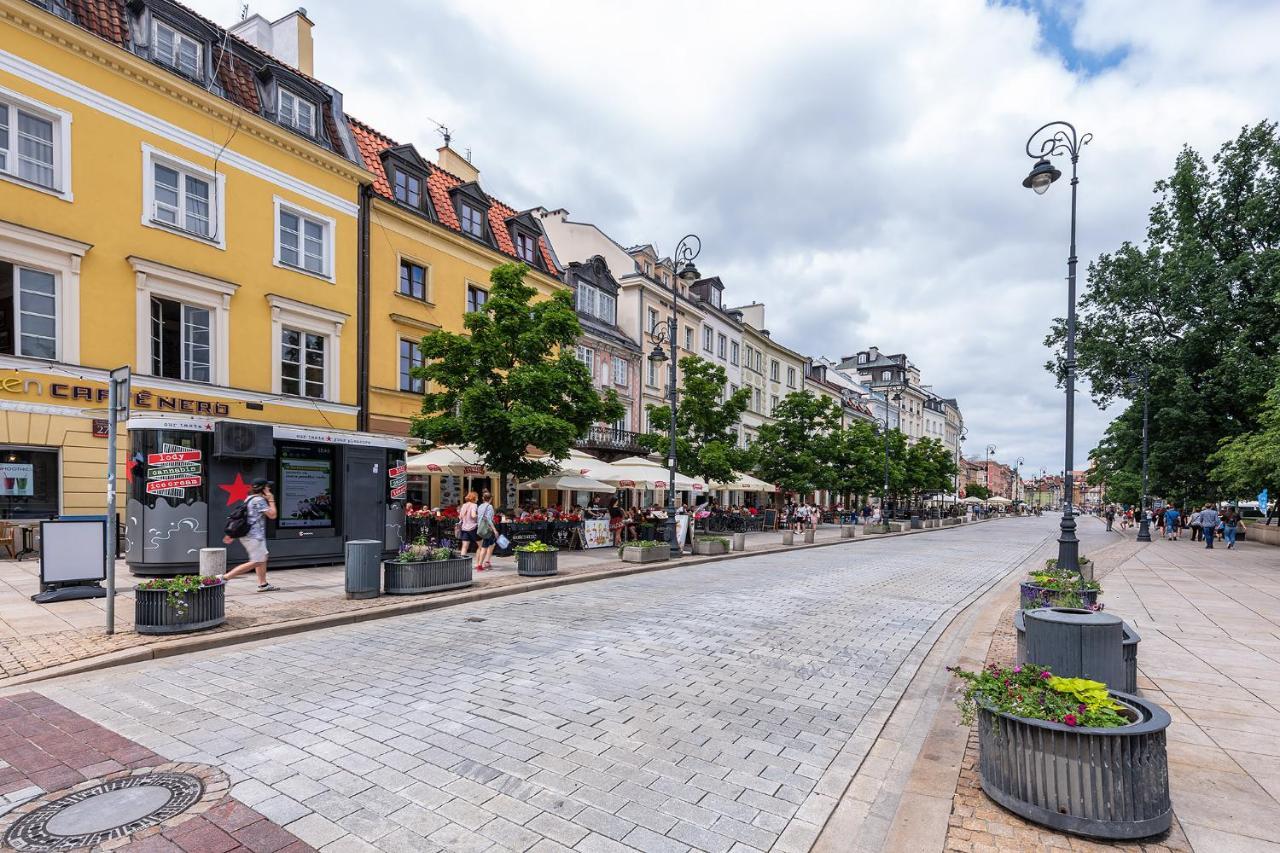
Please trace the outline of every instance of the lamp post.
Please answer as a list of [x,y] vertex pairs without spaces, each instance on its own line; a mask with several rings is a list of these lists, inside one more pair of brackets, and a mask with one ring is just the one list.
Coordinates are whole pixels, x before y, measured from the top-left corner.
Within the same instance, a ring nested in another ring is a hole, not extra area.
[[957,504],[959,500],[959,493],[961,473],[960,468],[960,463],[962,456],[962,445],[967,439],[967,428],[962,426],[960,430],[960,434],[956,446],[956,463],[957,471],[955,477],[955,481],[954,496]]
[[1012,489],[1011,499],[1017,501],[1020,490],[1020,467],[1025,461],[1025,457],[1017,457],[1015,468],[1015,476]]
[[674,274],[670,284],[671,316],[664,325],[650,331],[649,338],[655,346],[648,357],[655,365],[668,360],[668,406],[670,414],[669,433],[669,451],[667,461],[669,477],[667,493],[665,527],[672,557],[681,556],[683,552],[682,543],[678,540],[675,512],[675,487],[677,444],[677,347],[679,287],[678,279],[690,284],[699,279],[699,273],[693,262],[700,252],[700,240],[694,233],[681,238],[672,257]]
[[[1079,542],[1076,536],[1076,524],[1072,508],[1074,497],[1072,472],[1074,461],[1074,422],[1076,306],[1076,223],[1078,175],[1077,167],[1080,150],[1093,138],[1091,132],[1079,136],[1073,125],[1064,121],[1053,121],[1042,126],[1029,137],[1025,148],[1027,156],[1036,162],[1021,184],[1041,196],[1062,174],[1047,158],[1064,154],[1069,156],[1072,170],[1071,185],[1070,245],[1068,260],[1068,303],[1065,369],[1065,427],[1064,507],[1060,528],[1058,566],[1062,570],[1079,572]],[[1032,150],[1038,136],[1041,140],[1037,149]],[[1052,128],[1052,134],[1044,134]]]
[[[887,495],[889,488],[889,422],[888,403],[890,398],[886,393],[885,404],[885,413],[883,421],[884,431],[884,477],[881,501],[881,509],[882,523],[885,533],[889,533],[889,520],[887,514]],[[898,404],[902,397],[901,393],[895,392],[892,397],[895,404],[895,413],[900,416]]]
[[1140,522],[1136,541],[1143,542],[1151,542],[1149,522],[1147,515],[1148,489],[1148,449],[1149,399],[1149,368],[1144,368],[1142,374],[1135,373],[1130,376],[1131,381],[1135,386],[1140,380],[1143,393],[1142,452],[1142,489],[1139,507]]
[[998,448],[993,444],[988,444],[986,448],[986,458],[984,470],[984,486],[988,493],[988,500],[992,495],[992,482],[990,465],[991,457]]

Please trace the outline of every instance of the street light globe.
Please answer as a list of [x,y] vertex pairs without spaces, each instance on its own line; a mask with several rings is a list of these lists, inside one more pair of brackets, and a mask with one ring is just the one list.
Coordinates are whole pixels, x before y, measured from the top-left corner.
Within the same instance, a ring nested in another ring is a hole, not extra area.
[[700,278],[700,274],[693,262],[690,261],[685,263],[679,274],[680,278],[687,283],[691,283],[695,282]]
[[1047,158],[1040,158],[1022,183],[1024,187],[1032,189],[1037,194],[1043,195],[1052,183],[1061,176],[1061,172],[1053,166]]
[[660,344],[655,344],[653,349],[649,355],[648,360],[654,363],[660,363],[665,362],[668,358],[667,354]]

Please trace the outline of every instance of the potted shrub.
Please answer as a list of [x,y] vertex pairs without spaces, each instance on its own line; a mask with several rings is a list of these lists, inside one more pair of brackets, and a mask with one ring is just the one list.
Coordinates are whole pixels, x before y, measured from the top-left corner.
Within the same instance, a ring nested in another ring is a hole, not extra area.
[[694,541],[694,553],[697,555],[706,555],[711,556],[724,554],[728,552],[729,548],[729,539],[724,537],[700,537]]
[[557,574],[557,561],[559,549],[540,541],[536,541],[518,546],[516,550],[518,576],[531,577],[549,576]]
[[649,540],[641,540],[624,544],[619,550],[619,556],[624,562],[639,563],[646,563],[669,560],[670,555],[670,545],[667,541]]
[[1020,596],[1021,608],[1025,610],[1046,607],[1099,609],[1098,598],[1102,591],[1099,583],[1072,572],[1059,572],[1055,570],[1034,573],[1020,585]]
[[142,582],[135,589],[135,630],[141,634],[166,634],[196,631],[218,626],[225,621],[225,583],[221,578],[192,575],[180,575],[172,578],[156,578]]
[[1088,680],[1056,678],[1046,670],[1030,664],[1007,669],[992,665],[978,673],[950,670],[967,683],[959,702],[964,724],[978,723],[980,776],[983,789],[994,801],[1020,816],[1054,829],[1102,839],[1139,839],[1166,831],[1171,824],[1165,732],[1171,720],[1167,712],[1153,703]]
[[473,583],[473,559],[470,555],[460,556],[451,548],[420,539],[402,546],[395,558],[383,562],[384,591],[388,594],[413,594],[467,587]]

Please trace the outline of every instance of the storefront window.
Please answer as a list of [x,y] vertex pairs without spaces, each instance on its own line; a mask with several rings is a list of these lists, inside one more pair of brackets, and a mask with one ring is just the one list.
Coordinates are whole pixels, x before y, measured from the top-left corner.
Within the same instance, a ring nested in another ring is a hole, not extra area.
[[138,430],[130,433],[132,451],[127,464],[131,498],[153,509],[162,497],[172,506],[206,501],[207,485],[205,475],[208,435],[201,433],[176,430]]
[[333,448],[311,445],[280,445],[278,449],[279,483],[278,505],[279,513],[277,524],[280,529],[315,528],[334,528]]
[[54,518],[59,514],[59,501],[58,454],[56,450],[5,447],[0,449],[0,519]]

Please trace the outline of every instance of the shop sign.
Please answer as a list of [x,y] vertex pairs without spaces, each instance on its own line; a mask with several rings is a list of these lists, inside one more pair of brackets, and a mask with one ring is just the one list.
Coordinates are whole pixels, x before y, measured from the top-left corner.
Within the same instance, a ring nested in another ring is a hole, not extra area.
[[27,463],[7,463],[0,463],[0,495],[7,496],[31,497],[35,494],[33,490],[34,478],[34,465]]
[[109,423],[107,419],[102,419],[94,418],[92,421],[92,437],[105,438],[109,437]]
[[[109,401],[109,392],[107,388],[87,385],[57,382],[46,383],[40,380],[12,376],[0,378],[0,392],[11,394],[27,394],[35,396],[89,403],[105,403]],[[228,416],[230,412],[229,404],[158,394],[144,390],[132,393],[132,404],[135,408],[213,416]]]
[[401,500],[405,498],[407,494],[407,466],[402,464],[389,467],[388,474],[390,485],[390,499],[395,500]]
[[181,445],[163,444],[161,453],[152,453],[147,456],[147,481],[145,491],[150,494],[179,499],[184,499],[186,488],[197,488],[201,486],[203,473],[202,454],[201,450],[192,450]]

